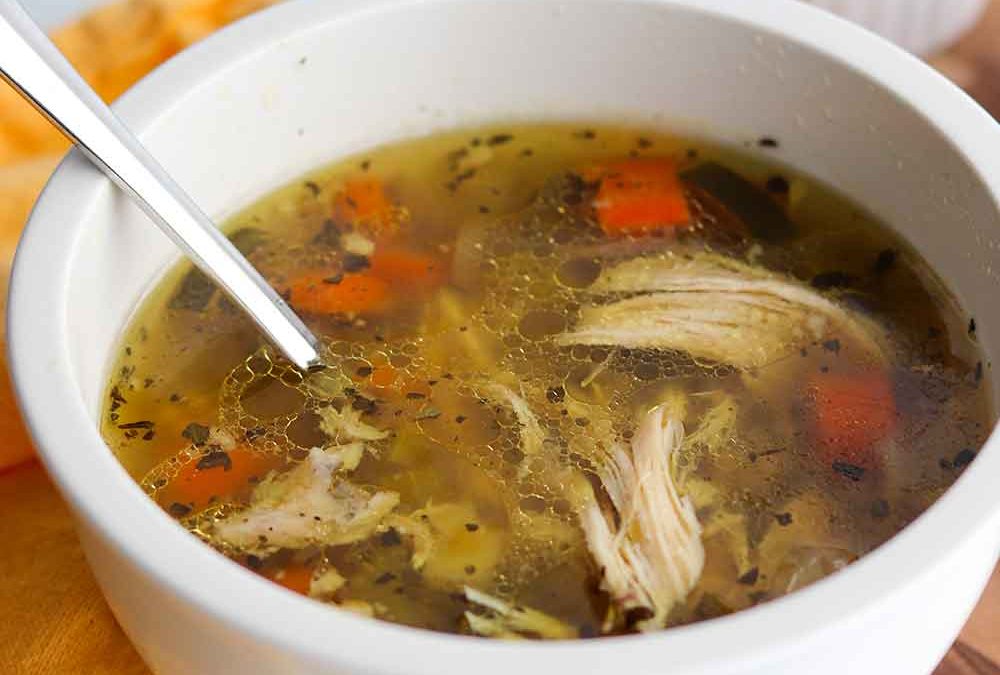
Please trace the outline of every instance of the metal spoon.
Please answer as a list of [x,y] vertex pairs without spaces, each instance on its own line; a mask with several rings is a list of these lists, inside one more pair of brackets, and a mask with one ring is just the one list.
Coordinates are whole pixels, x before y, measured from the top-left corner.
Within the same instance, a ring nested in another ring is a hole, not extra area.
[[133,199],[194,263],[232,297],[281,351],[301,369],[321,365],[318,349],[319,342],[285,302],[214,225],[86,83],[16,0],[0,0],[0,75],[78,146],[87,157]]

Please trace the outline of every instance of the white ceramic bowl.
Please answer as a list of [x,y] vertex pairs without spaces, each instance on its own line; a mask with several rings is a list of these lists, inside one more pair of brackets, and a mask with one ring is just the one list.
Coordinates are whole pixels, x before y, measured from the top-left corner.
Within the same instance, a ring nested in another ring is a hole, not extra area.
[[[459,124],[501,120],[620,120],[665,127],[738,145],[768,134],[781,140],[775,157],[831,183],[899,227],[951,284],[978,322],[980,339],[990,356],[1000,351],[1000,248],[1000,127],[962,93],[915,59],[868,33],[789,0],[466,0],[302,0],[277,7],[227,29],[160,68],[121,100],[116,109],[208,211],[221,217],[309,168],[377,143]],[[203,546],[156,507],[118,465],[97,431],[103,386],[120,331],[139,300],[177,256],[170,244],[78,154],[70,155],[46,190],[23,239],[12,282],[10,345],[17,390],[44,461],[74,511],[89,561],[119,621],[156,673],[339,673],[455,675],[524,673],[722,675],[928,673],[957,633],[997,559],[1000,540],[1000,447],[992,440],[954,488],[912,526],[852,567],[792,596],[726,618],[649,635],[560,644],[508,643],[436,634],[356,617],[307,600],[263,580]]]

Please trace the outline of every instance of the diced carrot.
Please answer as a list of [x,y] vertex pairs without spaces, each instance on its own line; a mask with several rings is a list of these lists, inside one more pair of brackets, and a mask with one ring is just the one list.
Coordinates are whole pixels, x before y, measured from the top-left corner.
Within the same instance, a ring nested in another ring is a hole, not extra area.
[[897,414],[891,379],[883,370],[853,374],[827,373],[815,375],[808,386],[807,393],[815,418],[815,434],[822,460],[827,464],[840,461],[868,469],[878,468],[879,462],[874,448],[893,431],[897,422]]
[[379,388],[387,388],[392,386],[398,378],[398,374],[395,368],[388,364],[374,366],[369,381],[372,386]]
[[171,482],[163,489],[158,498],[161,504],[168,507],[176,503],[195,511],[206,507],[214,501],[221,501],[238,496],[249,491],[253,484],[252,479],[262,479],[272,470],[280,467],[283,461],[280,457],[257,452],[244,446],[240,446],[214,457],[208,454],[200,460],[193,460],[184,465]]
[[342,190],[334,197],[334,217],[355,224],[362,225],[376,236],[384,236],[393,234],[396,228],[395,208],[388,197],[381,181],[371,177],[361,177],[348,180]]
[[688,203],[678,176],[676,163],[668,159],[635,159],[611,163],[587,170],[584,175],[600,179],[600,184],[593,204],[601,227],[608,235],[642,234],[657,231],[669,231],[689,223],[691,216]]
[[289,286],[291,305],[300,311],[317,314],[357,313],[362,314],[376,314],[386,310],[390,302],[388,285],[386,281],[369,273],[348,274],[339,279],[331,279],[329,274],[313,271],[298,278]]
[[370,274],[386,281],[395,286],[404,284],[409,288],[429,289],[439,286],[446,281],[446,270],[443,262],[430,256],[420,253],[398,249],[388,249],[378,250],[370,257]]
[[298,563],[291,563],[286,567],[275,572],[270,578],[280,585],[294,592],[304,595],[308,595],[310,589],[313,572],[312,568],[304,564]]

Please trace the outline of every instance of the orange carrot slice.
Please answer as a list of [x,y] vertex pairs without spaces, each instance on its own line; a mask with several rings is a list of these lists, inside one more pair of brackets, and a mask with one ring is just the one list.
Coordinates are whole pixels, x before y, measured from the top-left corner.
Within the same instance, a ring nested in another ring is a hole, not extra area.
[[290,296],[289,301],[294,308],[307,313],[322,314],[354,313],[363,314],[377,314],[387,309],[389,305],[389,289],[386,281],[369,273],[348,274],[340,278],[330,278],[329,274],[313,271],[298,278],[289,286]]
[[176,503],[184,513],[202,509],[215,502],[247,495],[257,480],[264,478],[271,470],[279,468],[284,461],[280,457],[257,452],[244,446],[238,446],[230,451],[209,453],[198,460],[189,461],[162,491],[158,497],[160,504],[172,509]]
[[855,374],[828,373],[816,375],[808,385],[807,393],[815,416],[814,431],[822,459],[829,464],[839,461],[867,469],[877,468],[879,462],[874,451],[877,444],[889,436],[896,426],[897,414],[891,380],[884,371]]
[[370,260],[370,274],[386,281],[395,286],[404,284],[411,288],[429,289],[442,285],[446,279],[446,270],[443,262],[425,254],[398,249],[376,250]]
[[600,183],[593,205],[602,229],[609,235],[644,234],[659,231],[669,231],[689,223],[691,216],[688,204],[673,161],[666,159],[635,159],[616,162],[590,169],[585,174],[592,177],[599,177]]
[[291,591],[304,595],[308,595],[309,593],[313,571],[311,567],[300,563],[291,563],[286,567],[274,573],[270,578],[275,582]]
[[395,233],[396,226],[395,209],[387,194],[381,181],[371,177],[361,177],[348,180],[343,189],[334,197],[334,218],[363,226],[378,237]]

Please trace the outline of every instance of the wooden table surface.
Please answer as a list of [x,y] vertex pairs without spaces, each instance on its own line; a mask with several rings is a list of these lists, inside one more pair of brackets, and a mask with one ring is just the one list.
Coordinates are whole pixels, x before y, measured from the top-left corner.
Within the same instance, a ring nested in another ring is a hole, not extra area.
[[[114,620],[102,598],[85,563],[67,510],[39,464],[31,462],[0,473],[0,668],[0,675],[141,675],[149,672]],[[935,64],[965,87],[1000,117],[1000,0],[995,0],[986,18],[955,50],[934,60]],[[935,675],[1000,675],[1000,571],[999,567],[978,609]]]

